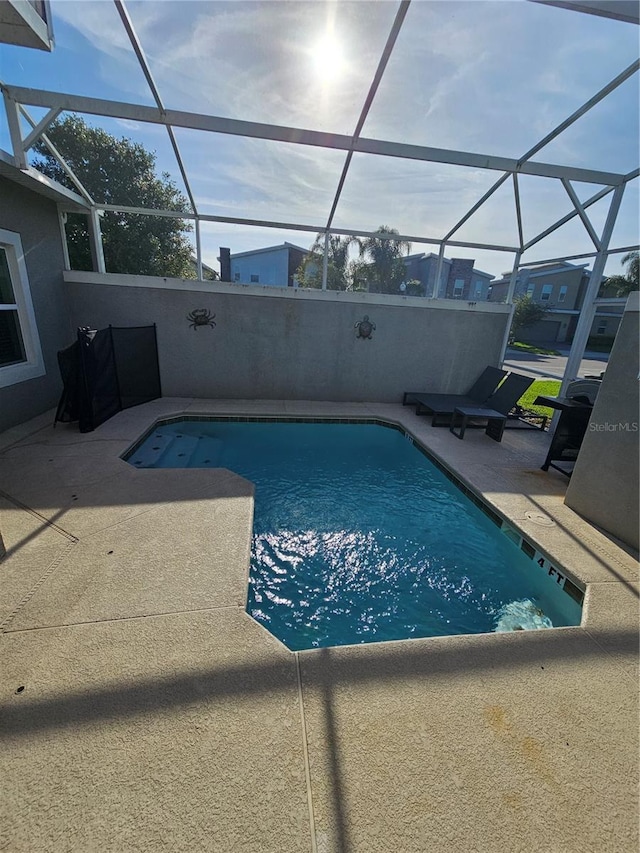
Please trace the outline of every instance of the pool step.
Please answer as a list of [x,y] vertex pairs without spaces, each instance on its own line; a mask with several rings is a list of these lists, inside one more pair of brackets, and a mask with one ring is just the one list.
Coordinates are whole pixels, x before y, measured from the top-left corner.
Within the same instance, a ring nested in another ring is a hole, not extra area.
[[135,467],[154,467],[167,449],[171,446],[174,440],[174,436],[170,434],[154,434],[136,451],[128,461]]
[[219,467],[223,449],[223,440],[205,436],[200,439],[196,448],[190,460],[189,467],[201,467],[212,468]]
[[160,462],[160,466],[169,468],[182,467],[188,467],[191,459],[199,444],[199,437],[186,434],[173,434],[171,443],[162,455]]

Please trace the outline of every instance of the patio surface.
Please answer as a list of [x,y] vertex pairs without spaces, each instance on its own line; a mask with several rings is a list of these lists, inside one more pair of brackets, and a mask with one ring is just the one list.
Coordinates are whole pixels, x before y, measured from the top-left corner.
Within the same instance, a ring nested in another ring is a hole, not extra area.
[[[0,435],[0,524],[8,554],[0,566],[0,624],[3,819],[0,823],[0,849],[11,851],[221,851],[347,853],[450,851],[633,851],[638,850],[638,564],[633,557],[563,504],[567,480],[558,473],[540,471],[549,438],[540,432],[507,431],[501,445],[474,430],[461,441],[400,405],[164,399],[119,414],[94,432],[82,435],[47,416]],[[402,424],[587,588],[583,626],[547,631],[437,638],[292,653],[244,612],[253,506],[252,484],[226,470],[136,470],[118,458],[157,417],[183,411],[194,413],[381,417]]]

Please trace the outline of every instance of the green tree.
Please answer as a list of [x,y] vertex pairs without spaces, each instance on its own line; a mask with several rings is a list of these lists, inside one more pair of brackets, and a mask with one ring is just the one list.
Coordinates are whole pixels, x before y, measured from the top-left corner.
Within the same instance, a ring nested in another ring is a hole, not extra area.
[[[47,135],[96,202],[188,212],[187,200],[170,178],[168,172],[158,176],[155,171],[156,154],[126,138],[117,138],[98,128],[92,127],[75,115],[70,115],[50,126]],[[196,276],[190,243],[186,235],[193,228],[185,220],[106,211],[100,219],[106,268],[108,272],[192,278]],[[87,220],[81,214],[69,214],[66,227],[71,265],[73,269],[92,270]],[[76,189],[41,140],[36,146],[37,155],[33,164],[43,173],[71,189]]]
[[622,297],[627,296],[630,292],[640,290],[640,256],[638,251],[631,251],[624,256],[621,261],[622,265],[627,267],[624,274],[611,276],[603,283],[602,288],[607,290],[612,289],[617,297]]
[[410,251],[411,246],[409,242],[394,238],[387,235],[399,235],[398,231],[387,226],[380,226],[373,236],[368,237],[360,241],[360,254],[370,263],[369,288],[370,292],[398,294],[401,283],[406,279],[406,267],[402,257]]
[[[328,242],[327,290],[343,291],[352,289],[351,266],[349,259],[349,250],[351,245],[358,242],[356,238],[330,234]],[[314,243],[296,271],[296,276],[301,286],[320,289],[322,285],[324,248],[325,238],[323,234],[318,234]]]
[[548,308],[535,302],[530,295],[523,294],[514,298],[514,311],[510,334],[510,341],[512,342],[518,339],[519,333],[524,329],[533,325],[544,318]]

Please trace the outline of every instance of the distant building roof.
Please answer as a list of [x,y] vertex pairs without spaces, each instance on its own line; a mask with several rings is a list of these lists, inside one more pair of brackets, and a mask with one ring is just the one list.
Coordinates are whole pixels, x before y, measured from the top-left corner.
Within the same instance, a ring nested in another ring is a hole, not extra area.
[[231,254],[231,259],[235,259],[249,256],[257,254],[263,254],[269,252],[281,250],[284,248],[291,248],[307,254],[310,250],[285,241],[281,244],[277,245],[253,250],[249,250],[244,252]]

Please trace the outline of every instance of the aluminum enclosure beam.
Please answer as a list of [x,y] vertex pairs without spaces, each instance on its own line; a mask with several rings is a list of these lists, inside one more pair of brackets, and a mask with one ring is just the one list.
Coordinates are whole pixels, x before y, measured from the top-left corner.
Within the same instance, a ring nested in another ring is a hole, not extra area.
[[[384,48],[381,57],[355,129],[352,136],[353,142],[359,137],[374,99],[408,10],[411,0],[401,0],[400,6],[396,14],[391,30]],[[353,155],[354,151],[352,146],[347,155],[334,197],[326,227],[331,226]]]
[[[95,204],[93,198],[75,174],[64,158],[45,133],[41,132],[40,136],[54,158],[63,170],[69,179],[76,187],[79,192],[91,206]],[[36,122],[22,105],[19,105],[19,109],[29,123],[36,129]]]
[[10,98],[19,103],[62,110],[205,131],[303,145],[421,161],[442,163],[511,173],[515,172],[543,177],[566,178],[572,180],[616,186],[625,181],[625,175],[614,173],[530,161],[525,163],[511,158],[364,138],[353,140],[352,136],[226,118],[174,110],[163,112],[155,107],[12,86],[3,84],[3,89]]
[[[115,5],[131,44],[158,108],[163,113],[167,113],[154,80],[141,44],[123,0],[114,0]],[[195,201],[173,129],[170,125],[166,125],[167,131],[173,150],[193,211],[197,213],[197,207]]]
[[[314,233],[324,233],[357,237],[370,236],[381,239],[398,240],[439,246],[443,241],[439,238],[435,238],[419,236],[390,234],[386,235],[371,231],[336,228],[332,227],[328,229],[321,225],[304,225],[274,221],[203,214],[186,213],[177,211],[152,209],[130,206],[97,203],[98,210],[191,220],[195,220],[265,227]],[[519,251],[517,247],[458,241],[449,241],[447,245],[460,247],[483,249],[512,253]]]
[[505,302],[511,307],[509,318],[502,343],[499,365],[502,366],[505,359],[515,310],[515,305],[513,298],[517,282],[521,253],[517,251],[514,260]]
[[615,78],[613,79],[566,119],[529,150],[522,158],[523,161],[529,160],[533,155],[543,148],[613,91],[640,69],[640,60],[636,60]]
[[605,265],[608,257],[607,251],[625,188],[624,184],[615,189],[601,237],[601,248],[596,257],[586,290],[583,303],[568,358],[559,394],[560,397],[565,394],[567,385],[577,377],[588,339],[596,309],[595,302],[602,279]]
[[531,0],[534,2],[577,12],[599,16],[635,24],[640,23],[639,8],[637,0]]
[[594,230],[591,222],[586,214],[584,208],[570,182],[563,178],[561,182],[565,189],[575,208],[597,251],[601,249],[600,241]]
[[[532,246],[572,219],[578,216],[578,210],[575,209],[558,220],[542,232],[533,238],[523,247],[523,251],[527,251]],[[613,191],[614,187],[607,187],[597,193],[582,204],[583,210],[593,204]]]
[[[599,254],[596,251],[590,253],[586,253],[553,258],[543,259],[525,262],[527,267],[544,265],[552,263],[558,263],[566,261],[594,258]],[[627,253],[631,251],[636,251],[640,250],[640,244],[620,248],[610,249],[606,251],[607,256],[615,254]]]
[[23,141],[23,149],[26,153],[38,140],[46,131],[49,126],[57,117],[60,113],[59,108],[52,108],[36,126],[32,130]]
[[3,92],[5,106],[14,161],[16,168],[23,170],[28,166],[23,145],[19,114],[19,106],[17,102],[7,94],[6,89]]

